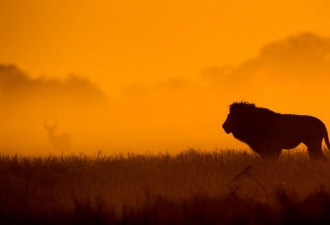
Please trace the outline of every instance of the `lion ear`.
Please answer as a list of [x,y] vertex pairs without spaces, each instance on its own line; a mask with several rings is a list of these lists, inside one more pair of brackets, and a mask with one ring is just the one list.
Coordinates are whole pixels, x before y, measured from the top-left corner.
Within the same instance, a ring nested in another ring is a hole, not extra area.
[[240,112],[246,110],[248,110],[256,108],[255,104],[253,103],[246,102],[240,101],[242,102],[235,102],[230,105],[230,113],[235,112]]
[[243,100],[239,103],[246,106],[255,107],[255,104],[253,103],[251,103],[245,100]]
[[236,109],[240,103],[236,102],[234,102],[230,105],[229,109],[230,107],[230,112],[234,112],[235,111],[235,107]]

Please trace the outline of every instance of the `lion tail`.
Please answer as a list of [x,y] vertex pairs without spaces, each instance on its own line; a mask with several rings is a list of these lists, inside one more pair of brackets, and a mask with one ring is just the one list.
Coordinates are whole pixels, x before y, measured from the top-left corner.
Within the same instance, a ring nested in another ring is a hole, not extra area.
[[329,151],[330,149],[330,144],[327,130],[325,126],[324,127],[324,138],[326,145],[328,149]]

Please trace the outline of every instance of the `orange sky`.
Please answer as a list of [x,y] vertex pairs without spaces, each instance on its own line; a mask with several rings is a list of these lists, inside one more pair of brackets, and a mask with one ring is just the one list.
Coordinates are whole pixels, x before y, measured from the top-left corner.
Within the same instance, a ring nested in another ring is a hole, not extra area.
[[[329,108],[323,98],[330,97],[328,93],[330,69],[330,16],[328,12],[330,2],[322,0],[306,1],[254,1],[250,0],[230,1],[219,0],[193,1],[146,1],[112,1],[62,0],[52,1],[36,0],[22,1],[0,0],[0,105],[7,109],[0,112],[0,119],[4,127],[0,131],[0,151],[10,152],[18,134],[23,136],[17,149],[27,146],[37,150],[36,143],[40,146],[39,150],[50,144],[42,123],[47,114],[51,124],[55,116],[59,121],[58,134],[67,132],[71,135],[76,152],[89,150],[94,152],[100,149],[106,152],[133,151],[179,151],[191,147],[202,149],[227,148],[247,148],[230,135],[226,135],[220,127],[228,111],[228,105],[234,101],[247,100],[283,113],[311,114],[320,117],[330,127]],[[39,80],[40,76],[65,80],[62,84],[57,80]],[[108,102],[99,108],[93,102],[104,102],[106,98]],[[71,73],[80,75],[76,78],[63,79]],[[2,84],[2,73],[11,78]],[[12,63],[16,68],[1,66]],[[85,76],[90,82],[80,78]]]
[[161,1],[145,0],[110,1],[64,0],[49,1],[39,0],[18,1],[2,0],[0,4],[0,62],[16,64],[33,76],[47,75],[61,78],[69,73],[76,73],[91,78],[102,86],[109,93],[120,87],[137,82],[153,83],[171,77],[197,77],[204,68],[214,65],[236,64],[258,54],[261,45],[305,31],[330,36],[330,26],[329,1],[319,0],[310,1],[304,0],[289,1],[273,0],[268,1],[256,0],[242,0],[238,1],[216,0],[197,1],[193,0],[176,1],[172,0]]

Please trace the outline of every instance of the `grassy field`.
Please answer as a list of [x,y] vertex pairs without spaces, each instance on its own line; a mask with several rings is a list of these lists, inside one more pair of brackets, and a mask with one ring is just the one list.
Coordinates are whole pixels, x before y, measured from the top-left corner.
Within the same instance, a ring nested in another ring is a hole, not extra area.
[[189,150],[177,155],[160,154],[156,155],[138,155],[134,154],[90,157],[84,156],[42,157],[0,156],[0,224],[291,224],[295,223],[322,224],[330,221],[330,162],[310,161],[305,151],[285,152],[279,160],[264,161],[250,152],[226,151],[202,152]]

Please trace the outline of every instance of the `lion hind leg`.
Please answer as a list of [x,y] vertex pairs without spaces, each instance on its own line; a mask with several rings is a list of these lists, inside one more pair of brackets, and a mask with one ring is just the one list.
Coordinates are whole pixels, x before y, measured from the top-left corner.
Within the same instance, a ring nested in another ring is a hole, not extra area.
[[308,149],[308,151],[309,155],[312,160],[325,160],[326,158],[323,153],[322,150],[322,143],[320,142],[316,142],[318,143],[315,143],[307,145]]

